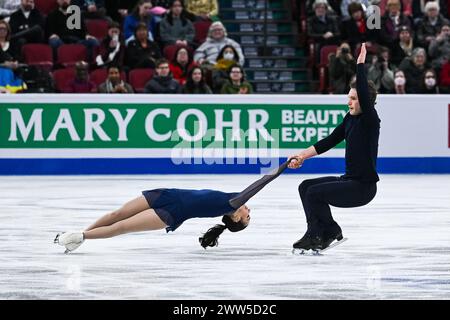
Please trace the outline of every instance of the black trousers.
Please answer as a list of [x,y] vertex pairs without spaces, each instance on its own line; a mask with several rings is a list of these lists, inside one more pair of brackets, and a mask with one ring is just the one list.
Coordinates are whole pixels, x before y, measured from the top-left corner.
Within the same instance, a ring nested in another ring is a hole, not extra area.
[[323,177],[321,178],[305,180],[299,186],[299,192],[306,216],[308,227],[308,232],[313,236],[323,236],[325,233],[335,231],[339,226],[334,220],[331,213],[330,206],[345,208],[358,207],[368,204],[375,196],[377,190],[376,183],[365,183],[355,180],[346,180],[339,177]]

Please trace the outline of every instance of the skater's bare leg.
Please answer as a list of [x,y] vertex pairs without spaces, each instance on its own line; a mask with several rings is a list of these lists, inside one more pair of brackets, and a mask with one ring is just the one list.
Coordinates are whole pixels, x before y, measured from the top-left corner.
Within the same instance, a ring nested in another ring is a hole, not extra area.
[[105,215],[99,219],[93,224],[85,230],[88,231],[97,228],[111,225],[119,221],[127,219],[145,210],[149,209],[148,203],[144,196],[141,196],[137,198],[130,201],[125,204],[120,208],[110,213]]
[[157,230],[165,228],[166,224],[160,219],[153,209],[148,209],[123,220],[119,221],[113,224],[108,226],[104,226],[100,227],[84,232],[84,239],[95,239],[108,238],[128,233],[135,232]]

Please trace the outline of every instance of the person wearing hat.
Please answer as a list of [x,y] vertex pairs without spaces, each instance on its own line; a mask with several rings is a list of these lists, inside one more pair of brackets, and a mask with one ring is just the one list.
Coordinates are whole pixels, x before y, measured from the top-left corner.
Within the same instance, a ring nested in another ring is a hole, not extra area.
[[411,30],[409,26],[401,26],[399,29],[399,36],[397,40],[395,40],[392,46],[392,63],[397,66],[401,63],[404,58],[410,57],[414,48],[414,38]]

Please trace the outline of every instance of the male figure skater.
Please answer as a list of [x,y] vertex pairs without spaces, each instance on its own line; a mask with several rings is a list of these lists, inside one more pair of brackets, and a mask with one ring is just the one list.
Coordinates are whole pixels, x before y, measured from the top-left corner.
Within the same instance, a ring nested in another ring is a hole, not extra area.
[[346,143],[345,154],[346,171],[344,175],[339,177],[330,176],[302,181],[299,187],[299,192],[304,209],[308,226],[305,235],[299,240],[293,244],[294,249],[309,250],[322,250],[326,248],[335,240],[343,239],[341,227],[333,220],[329,205],[345,208],[362,206],[368,204],[375,196],[377,188],[376,184],[379,180],[376,169],[380,124],[380,120],[374,107],[377,94],[374,83],[367,80],[364,64],[366,57],[366,48],[363,42],[357,62],[357,71],[356,82],[350,84],[351,88],[348,94],[348,103],[349,111],[344,118],[342,123],[328,136],[300,153],[291,157],[288,167],[295,170],[307,159],[325,152],[334,147],[345,139]]

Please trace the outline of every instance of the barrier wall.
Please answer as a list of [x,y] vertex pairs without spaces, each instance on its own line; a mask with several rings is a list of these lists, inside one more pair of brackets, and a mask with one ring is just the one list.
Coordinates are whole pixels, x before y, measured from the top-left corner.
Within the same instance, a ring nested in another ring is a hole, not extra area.
[[[290,155],[328,135],[342,120],[347,111],[347,98],[343,95],[252,95],[246,96],[210,95],[66,95],[0,95],[0,175],[52,174],[103,174],[260,173],[262,168],[273,167]],[[450,173],[450,95],[380,95],[376,107],[381,120],[378,167],[379,173]],[[324,154],[307,161],[299,173],[341,173],[344,169],[344,143]]]

